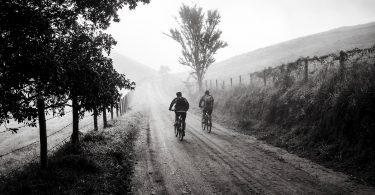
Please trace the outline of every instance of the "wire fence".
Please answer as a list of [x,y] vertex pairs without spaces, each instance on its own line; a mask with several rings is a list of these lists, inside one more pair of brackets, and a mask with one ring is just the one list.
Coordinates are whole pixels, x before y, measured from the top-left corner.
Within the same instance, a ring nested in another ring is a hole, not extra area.
[[[4,123],[5,129],[6,130],[0,131],[0,134],[8,132],[17,133],[19,129],[26,127],[31,127],[29,126],[33,125],[33,123],[29,124],[26,124],[21,126],[15,127],[6,127],[6,123],[5,125]],[[45,120],[48,121],[58,117],[61,117],[61,115],[54,115],[54,116],[47,119]],[[70,113],[73,111],[69,111],[67,112],[66,112],[64,116],[66,116],[66,114]]]
[[[202,89],[208,89],[223,90],[239,86],[245,86],[270,87],[283,85],[287,84],[290,85],[294,83],[305,82],[317,78],[323,80],[329,77],[333,73],[340,72],[344,73],[350,71],[356,63],[375,63],[375,45],[371,47],[363,49],[356,49],[345,51],[341,51],[338,53],[333,53],[318,57],[302,57],[292,62],[273,67],[265,68],[261,71],[242,74],[235,76],[225,76],[203,80],[202,85]],[[185,82],[186,85],[189,91],[195,92],[199,90],[199,86],[197,82]]]
[[[29,151],[31,150],[24,150],[26,149],[36,145],[40,142],[39,140],[35,140],[35,141],[23,146],[2,154],[0,154],[0,159],[1,159],[12,154],[14,154],[22,151],[24,152]],[[130,93],[125,96],[119,101],[119,105],[116,106],[120,112],[120,116],[121,115],[126,112],[132,93]],[[69,135],[65,137],[60,141],[56,143],[51,147],[48,150],[49,153],[54,151],[63,146],[68,142],[71,136],[70,133]],[[54,136],[59,134],[72,124],[72,122],[68,124],[48,135],[47,138]],[[29,164],[30,163],[38,159],[39,156],[36,151],[35,154],[31,155],[31,159],[27,160]],[[82,130],[91,125],[95,122],[93,121],[80,127],[79,129]],[[14,172],[19,170],[24,166],[22,165],[13,169],[9,172]],[[92,114],[88,114],[88,115],[81,119],[79,120],[82,121],[86,118],[92,116]],[[60,116],[53,116],[53,117],[46,119],[46,121],[47,121]],[[15,128],[22,128],[30,125],[28,125],[26,124]],[[5,131],[0,132],[1,133],[9,132],[10,130],[6,129]],[[70,111],[65,114],[72,112]],[[34,148],[37,149],[37,147]]]

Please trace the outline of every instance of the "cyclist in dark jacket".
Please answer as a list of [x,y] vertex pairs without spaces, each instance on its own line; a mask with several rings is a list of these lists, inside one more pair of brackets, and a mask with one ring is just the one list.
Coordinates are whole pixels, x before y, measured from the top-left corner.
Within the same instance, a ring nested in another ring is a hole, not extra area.
[[183,127],[185,130],[185,126],[186,112],[187,112],[189,108],[189,104],[186,98],[182,97],[182,93],[180,92],[178,92],[176,93],[177,97],[173,99],[170,105],[169,110],[172,110],[173,105],[176,105],[174,106],[175,116],[175,126],[177,123],[178,117],[181,116],[182,118],[183,123]]

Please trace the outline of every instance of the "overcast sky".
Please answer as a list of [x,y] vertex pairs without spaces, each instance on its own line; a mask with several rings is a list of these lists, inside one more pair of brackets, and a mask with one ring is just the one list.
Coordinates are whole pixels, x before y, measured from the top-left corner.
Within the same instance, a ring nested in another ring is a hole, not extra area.
[[162,32],[169,32],[169,29],[177,26],[174,17],[178,15],[178,10],[182,3],[189,5],[197,4],[205,10],[216,9],[221,13],[221,21],[219,28],[223,31],[222,39],[229,44],[226,48],[219,50],[216,56],[217,62],[221,61],[234,56],[277,43],[343,26],[360,24],[375,21],[375,0],[230,0],[151,0],[150,4],[140,5],[134,10],[123,9],[119,13],[121,19],[120,23],[113,23],[108,32],[114,36],[118,43],[113,50],[157,70],[162,65],[167,65],[175,72],[187,70],[176,61],[180,55],[181,49],[177,42],[166,36]]

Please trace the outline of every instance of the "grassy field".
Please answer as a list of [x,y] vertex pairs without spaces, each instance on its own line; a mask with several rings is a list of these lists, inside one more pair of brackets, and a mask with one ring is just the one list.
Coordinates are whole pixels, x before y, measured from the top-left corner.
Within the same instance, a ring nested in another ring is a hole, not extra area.
[[131,192],[130,181],[133,171],[134,145],[143,115],[140,113],[135,112],[120,117],[111,122],[113,126],[104,130],[94,131],[90,131],[81,137],[81,143],[80,147],[77,151],[73,151],[69,143],[63,145],[50,157],[48,170],[44,171],[40,171],[37,163],[32,163],[28,165],[23,169],[4,176],[0,176],[0,194],[127,194]]

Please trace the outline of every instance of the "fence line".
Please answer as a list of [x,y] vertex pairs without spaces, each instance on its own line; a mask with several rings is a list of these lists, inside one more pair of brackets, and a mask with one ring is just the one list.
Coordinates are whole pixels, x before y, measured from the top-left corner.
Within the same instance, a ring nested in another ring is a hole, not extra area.
[[[54,149],[55,149],[60,146],[61,148],[66,142],[67,144],[67,141],[70,137],[70,135],[68,136],[51,148],[47,150],[49,151],[47,152],[52,152],[53,150]],[[33,155],[30,160],[27,161],[30,163],[34,162],[32,161],[36,161],[40,158],[37,158],[40,156],[36,155]],[[18,171],[25,166],[20,165],[22,166],[18,166],[18,167],[11,170],[10,173],[14,173]]]
[[[31,143],[21,147],[13,150],[11,151],[0,155],[0,159],[1,158],[8,155],[16,152],[23,149],[28,147],[34,144],[39,143],[39,140],[37,140]],[[51,134],[47,136],[47,138],[52,136],[62,131],[68,127],[68,126],[72,125],[72,122],[70,123],[56,131]],[[92,123],[87,124],[84,126],[79,129],[81,129],[88,126],[89,125],[90,125],[94,122],[90,122]],[[90,116],[91,115],[89,115],[85,116],[85,117],[80,120],[82,120]]]
[[28,147],[34,144],[39,143],[39,140],[37,140],[29,144],[24,146],[11,151],[0,155],[0,159],[1,158],[8,155],[16,152],[23,149]]
[[[328,75],[338,71],[344,72],[349,70],[352,68],[352,64],[358,62],[369,62],[373,63],[375,60],[375,45],[371,47],[363,49],[358,49],[358,48],[346,51],[341,51],[338,53],[333,53],[318,57],[302,57],[292,62],[273,67],[264,68],[263,70],[239,75],[236,77],[231,76],[229,77],[221,77],[214,79],[207,79],[203,81],[202,86],[203,89],[215,89],[217,90],[229,88],[236,86],[241,86],[250,85],[263,87],[296,83],[297,82],[306,82],[318,75],[321,79],[325,79]],[[199,90],[198,82],[190,82],[187,86],[190,91],[195,91]]]
[[[2,133],[8,132],[17,133],[18,130],[24,127],[27,127],[31,125],[32,124],[27,124],[17,127],[13,127],[7,128],[5,125],[6,130],[0,131],[0,135]],[[60,117],[61,117],[60,115],[56,115],[56,116],[51,117],[45,120],[48,121],[55,118]],[[69,111],[65,113],[66,114],[62,116],[64,116],[69,113],[73,111]]]
[[[21,147],[5,153],[0,155],[0,158],[22,150],[40,142],[41,141],[37,140],[36,141]],[[128,97],[132,95],[132,93],[130,93],[123,97],[122,107],[124,112],[123,113],[128,109],[128,105],[130,97]],[[50,152],[57,147],[63,145],[62,142],[66,143],[67,141],[71,136],[70,134],[69,136],[68,136],[48,150]],[[72,122],[67,125],[63,127],[58,130],[47,136],[47,138],[57,134],[67,128],[68,126],[72,125]],[[93,124],[95,122],[93,121],[79,128],[81,129],[85,128],[88,126]],[[23,167],[21,166],[11,172],[16,171]],[[81,119],[82,120],[92,115],[88,115]],[[34,155],[34,160],[37,159],[38,155]],[[58,116],[54,116],[46,120],[46,121],[56,117]],[[20,127],[24,127],[29,125],[24,125]],[[72,112],[70,111],[65,114]],[[4,132],[8,131],[9,130],[5,130]]]

